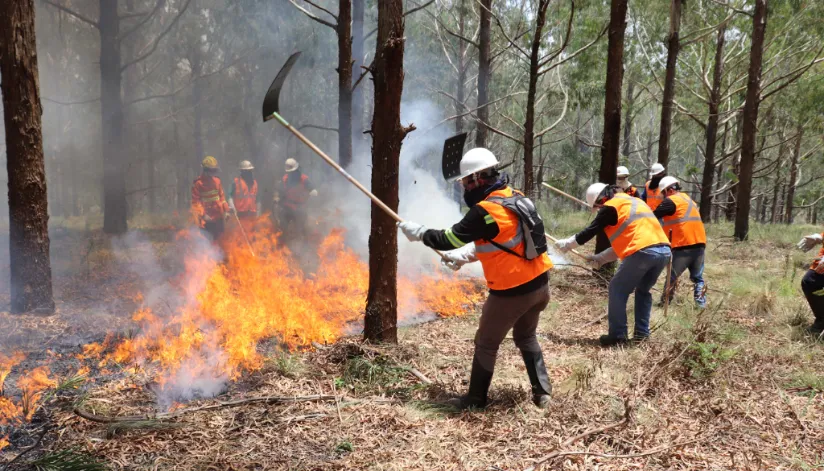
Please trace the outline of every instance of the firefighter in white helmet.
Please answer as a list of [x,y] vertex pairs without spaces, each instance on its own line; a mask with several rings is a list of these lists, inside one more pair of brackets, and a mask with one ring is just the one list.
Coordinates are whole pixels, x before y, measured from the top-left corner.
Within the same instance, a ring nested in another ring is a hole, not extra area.
[[656,209],[658,205],[662,202],[664,198],[659,186],[660,180],[666,176],[666,169],[661,163],[654,163],[650,170],[650,180],[646,183],[644,191],[641,197],[653,211]]
[[707,240],[704,225],[701,219],[698,205],[686,194],[681,192],[680,182],[674,177],[666,176],[660,180],[659,187],[662,192],[664,199],[654,211],[655,217],[662,222],[663,228],[671,242],[673,260],[668,293],[664,293],[666,286],[662,291],[662,303],[666,301],[666,296],[671,300],[675,291],[677,279],[685,270],[689,269],[690,279],[694,285],[694,300],[698,307],[705,308],[707,303],[705,292],[706,286],[703,278],[705,250]]
[[[457,270],[465,263],[480,261],[489,289],[489,295],[483,307],[480,324],[475,336],[475,347],[468,394],[452,401],[452,405],[460,408],[485,407],[499,347],[509,330],[513,329],[513,338],[522,355],[531,384],[534,405],[543,408],[548,406],[552,388],[536,333],[540,314],[550,301],[549,274],[552,264],[547,254],[542,222],[529,199],[508,185],[508,178],[497,171],[498,160],[492,152],[484,148],[476,148],[467,152],[460,161],[460,174],[457,179],[462,183],[465,202],[470,209],[460,222],[445,230],[432,230],[413,222],[401,222],[398,226],[410,241],[421,241],[427,246],[445,252],[445,265]],[[526,220],[534,221],[531,229],[524,226]]]
[[640,197],[640,193],[637,188],[628,180],[630,173],[627,167],[623,166],[619,166],[617,169],[617,184],[621,189],[625,193],[631,196],[636,197]]
[[295,159],[290,158],[285,161],[285,173],[282,179],[282,186],[279,192],[275,192],[275,202],[279,207],[280,220],[281,228],[287,236],[284,238],[303,237],[307,234],[308,213],[308,205],[310,198],[318,196],[318,192],[314,187],[308,176],[299,171],[300,166]]
[[656,283],[660,274],[668,264],[671,253],[668,240],[652,211],[641,199],[631,197],[619,191],[617,186],[594,182],[588,189],[586,195],[587,204],[598,213],[589,226],[574,236],[557,242],[557,247],[565,253],[586,243],[603,231],[610,241],[612,247],[598,254],[586,256],[595,268],[620,259],[621,264],[609,284],[608,334],[601,336],[599,341],[602,346],[610,346],[628,343],[628,335],[626,305],[630,295],[635,292],[635,325],[633,341],[643,341],[650,336],[649,323],[653,299],[650,291]]

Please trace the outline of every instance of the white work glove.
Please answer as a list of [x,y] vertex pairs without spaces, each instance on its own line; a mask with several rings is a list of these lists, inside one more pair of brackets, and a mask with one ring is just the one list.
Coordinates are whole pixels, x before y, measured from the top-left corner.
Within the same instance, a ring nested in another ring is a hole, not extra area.
[[587,261],[589,266],[594,269],[598,269],[607,264],[618,260],[617,254],[615,252],[612,247],[606,250],[597,254],[590,254],[584,255]]
[[477,261],[476,249],[474,244],[469,244],[459,249],[443,253],[443,257],[441,261],[442,265],[454,271],[458,271],[463,265]]
[[314,197],[318,196],[318,191],[315,189],[311,190],[311,191],[309,195],[312,197]]
[[811,250],[824,242],[824,237],[820,234],[812,234],[804,237],[797,245],[799,249],[805,252]]
[[202,218],[203,218],[204,221],[209,222],[213,221],[213,218],[208,215],[204,214]]
[[416,242],[421,241],[423,236],[427,229],[425,226],[412,222],[408,221],[404,221],[397,224],[398,227],[404,234],[410,242]]
[[555,243],[556,246],[560,252],[565,253],[570,251],[580,246],[577,242],[575,236],[566,239],[560,240]]

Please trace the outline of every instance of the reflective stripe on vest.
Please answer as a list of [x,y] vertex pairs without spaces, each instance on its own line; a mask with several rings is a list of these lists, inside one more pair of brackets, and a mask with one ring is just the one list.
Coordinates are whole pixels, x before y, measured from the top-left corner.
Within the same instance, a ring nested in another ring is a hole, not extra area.
[[[488,217],[492,219],[499,229],[498,235],[490,241],[482,240],[475,241],[477,257],[482,266],[488,287],[493,290],[505,290],[517,287],[531,281],[552,268],[552,263],[546,252],[533,260],[528,260],[495,246],[491,242],[519,254],[524,254],[525,242],[524,237],[530,237],[529,233],[524,235],[520,220],[516,214],[499,204],[486,200],[477,204],[488,213]],[[506,198],[510,197],[516,192],[509,187],[490,193],[487,198],[497,197]]]
[[660,244],[669,245],[666,235],[649,207],[642,200],[619,193],[604,204],[616,209],[618,216],[618,223],[613,226],[607,226],[604,230],[615,252],[620,259],[624,259],[638,251],[651,246]]
[[523,242],[523,231],[522,226],[518,223],[516,235],[507,241],[503,242],[495,242],[499,246],[490,243],[476,246],[476,253],[492,253],[496,251],[507,252],[499,247],[498,246],[520,253],[514,250]]
[[650,180],[645,184],[646,194],[646,203],[653,211],[662,203],[665,198],[662,192],[661,193],[660,187],[654,190],[650,189]]
[[663,217],[663,227],[672,230],[672,246],[676,248],[700,244],[706,244],[706,236],[705,229],[696,204],[693,200],[683,193],[676,193],[670,199],[676,206],[676,211],[674,215]]

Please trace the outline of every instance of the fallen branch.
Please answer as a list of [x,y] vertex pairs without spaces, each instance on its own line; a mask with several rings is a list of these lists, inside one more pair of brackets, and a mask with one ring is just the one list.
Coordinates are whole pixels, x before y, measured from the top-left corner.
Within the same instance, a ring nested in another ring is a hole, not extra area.
[[417,378],[422,382],[428,385],[430,385],[434,383],[429,379],[422,373],[414,367],[406,368],[406,370],[411,374]]
[[569,456],[590,456],[608,459],[624,459],[645,457],[660,453],[668,450],[698,442],[702,439],[694,439],[691,440],[663,446],[639,453],[618,455],[584,451],[576,451],[560,452],[554,457]]
[[25,455],[39,446],[41,443],[48,430],[47,428],[44,428],[34,444],[21,451],[17,456],[8,462],[3,466],[2,470],[5,471],[10,468],[10,466],[16,462]]

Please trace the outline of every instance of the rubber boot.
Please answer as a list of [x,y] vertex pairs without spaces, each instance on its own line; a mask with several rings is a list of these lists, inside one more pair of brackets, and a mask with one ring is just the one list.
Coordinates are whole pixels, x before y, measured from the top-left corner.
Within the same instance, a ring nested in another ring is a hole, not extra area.
[[487,370],[483,368],[477,358],[473,357],[473,360],[468,393],[463,396],[449,400],[447,404],[461,410],[472,408],[482,409],[486,407],[488,391],[492,380],[493,372]]
[[533,403],[539,408],[543,409],[549,406],[552,389],[551,381],[548,375],[541,351],[536,352],[522,351],[522,355],[531,384],[532,396]]

